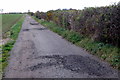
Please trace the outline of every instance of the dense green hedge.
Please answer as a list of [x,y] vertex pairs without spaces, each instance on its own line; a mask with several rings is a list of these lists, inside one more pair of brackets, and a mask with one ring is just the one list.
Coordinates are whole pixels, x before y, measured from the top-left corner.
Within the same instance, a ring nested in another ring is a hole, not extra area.
[[84,10],[77,10],[73,9],[65,10],[66,9],[62,10],[51,10],[45,13],[44,12],[40,12],[38,11],[34,14],[37,18],[42,19],[49,21],[52,21],[60,26],[61,26],[69,30],[73,30],[79,32],[81,34],[90,38],[94,41],[100,41],[106,43],[112,44],[113,45],[118,46],[120,45],[119,41],[120,41],[120,12],[119,14],[120,10],[120,4],[119,2],[116,6],[116,4],[109,6],[104,7],[100,7],[92,8],[94,7],[86,8],[82,9]]

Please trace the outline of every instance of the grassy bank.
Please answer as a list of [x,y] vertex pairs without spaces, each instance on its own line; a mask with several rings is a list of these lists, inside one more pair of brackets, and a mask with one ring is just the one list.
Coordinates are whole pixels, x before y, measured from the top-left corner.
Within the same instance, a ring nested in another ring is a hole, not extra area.
[[22,26],[23,20],[24,20],[24,16],[20,18],[16,24],[15,24],[10,28],[9,29],[9,36],[10,40],[9,40],[7,44],[6,42],[6,44],[1,46],[0,48],[2,48],[2,54],[0,54],[0,74],[2,74],[4,70],[8,63],[8,61],[7,61],[10,54],[9,55],[9,50],[10,52],[17,38],[19,33]]
[[72,31],[70,31],[64,28],[59,26],[56,24],[52,22],[50,22],[43,20],[38,19],[34,17],[33,17],[34,19],[43,25],[47,27],[54,32],[58,33],[60,35],[69,41],[78,46],[82,47],[92,54],[96,55],[97,56],[103,60],[104,60],[110,63],[110,65],[114,67],[115,68],[116,68],[120,69],[119,67],[120,63],[120,59],[119,61],[120,56],[117,54],[120,53],[120,49],[116,47],[109,44],[105,44],[101,42],[95,42],[90,39],[87,37],[83,36],[80,34],[76,32]]

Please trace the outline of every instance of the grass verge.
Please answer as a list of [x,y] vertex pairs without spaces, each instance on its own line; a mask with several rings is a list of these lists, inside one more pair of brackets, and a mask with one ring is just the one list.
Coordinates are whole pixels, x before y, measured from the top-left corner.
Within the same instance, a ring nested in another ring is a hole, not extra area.
[[95,42],[90,39],[87,37],[85,37],[78,33],[74,31],[70,31],[65,29],[66,28],[61,27],[56,24],[52,22],[50,22],[43,20],[38,19],[34,17],[33,17],[34,19],[44,26],[48,27],[48,28],[54,32],[55,32],[63,37],[74,44],[78,46],[82,47],[92,54],[97,56],[103,60],[104,60],[110,63],[111,66],[115,68],[120,70],[120,56],[118,55],[120,52],[120,48],[107,44],[105,44],[101,42]]
[[2,54],[0,54],[0,74],[2,75],[3,72],[8,63],[8,60],[7,62],[9,55],[10,57],[9,50],[10,52],[16,40],[21,29],[24,18],[24,17],[25,16],[21,17],[19,21],[14,25],[12,26],[9,32],[10,33],[9,36],[10,40],[8,41],[9,42],[4,45],[0,46],[1,50],[2,50]]

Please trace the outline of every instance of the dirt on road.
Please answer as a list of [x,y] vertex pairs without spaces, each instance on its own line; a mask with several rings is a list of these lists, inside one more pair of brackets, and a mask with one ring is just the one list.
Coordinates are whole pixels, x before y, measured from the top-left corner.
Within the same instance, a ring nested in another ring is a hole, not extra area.
[[39,24],[40,25],[31,25],[30,22],[33,21],[34,21],[31,17],[27,15],[23,24],[21,31],[17,40],[14,46],[14,47],[10,53],[9,65],[8,66],[5,71],[4,78],[117,78],[118,76],[117,70],[114,69],[110,67],[108,63],[102,61],[96,57],[83,50],[83,49],[76,46],[65,40],[60,36],[46,28]]

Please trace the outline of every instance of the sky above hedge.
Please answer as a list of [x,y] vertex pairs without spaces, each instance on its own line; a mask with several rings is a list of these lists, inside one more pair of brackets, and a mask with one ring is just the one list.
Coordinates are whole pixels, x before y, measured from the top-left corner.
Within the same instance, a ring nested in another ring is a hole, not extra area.
[[120,2],[118,1],[120,0],[0,0],[0,13],[2,8],[3,9],[3,13],[10,12],[27,12],[29,10],[33,12],[40,11],[41,11],[45,12],[49,10],[64,9],[71,9],[69,8],[78,9],[83,9],[85,7],[97,7],[109,5],[116,3]]

